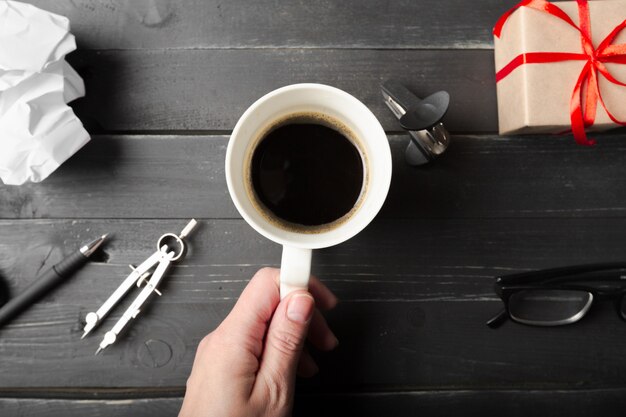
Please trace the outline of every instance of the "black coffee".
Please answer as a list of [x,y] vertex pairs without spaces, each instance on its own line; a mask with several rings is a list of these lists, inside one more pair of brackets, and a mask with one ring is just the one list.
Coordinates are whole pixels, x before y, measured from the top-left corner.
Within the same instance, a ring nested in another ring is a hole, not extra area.
[[288,222],[308,226],[317,226],[333,222],[350,212],[359,198],[363,184],[363,164],[359,151],[349,139],[339,132],[329,127],[312,123],[285,124],[275,129],[262,139],[253,153],[251,171],[252,184],[259,200],[278,217]]

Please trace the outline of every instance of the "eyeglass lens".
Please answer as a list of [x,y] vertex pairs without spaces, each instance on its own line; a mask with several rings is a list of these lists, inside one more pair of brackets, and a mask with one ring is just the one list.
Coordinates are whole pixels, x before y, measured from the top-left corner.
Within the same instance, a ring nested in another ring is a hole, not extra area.
[[[575,290],[549,289],[534,289],[532,290],[524,290],[513,293],[508,300],[508,308],[511,318],[522,323],[543,326],[548,326],[561,325],[576,322],[586,314],[592,303],[594,297],[590,292]],[[622,315],[626,310],[626,302],[622,301]]]

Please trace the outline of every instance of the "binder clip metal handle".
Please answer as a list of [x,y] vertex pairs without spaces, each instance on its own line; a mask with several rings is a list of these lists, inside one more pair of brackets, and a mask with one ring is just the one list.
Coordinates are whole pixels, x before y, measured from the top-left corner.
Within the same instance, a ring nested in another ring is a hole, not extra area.
[[385,103],[399,121],[402,127],[409,132],[411,139],[405,153],[405,160],[412,166],[422,165],[435,159],[446,150],[450,142],[450,135],[441,121],[448,109],[450,98],[446,91],[440,91],[433,94],[424,99],[420,99],[412,93],[403,85],[396,81],[388,80],[381,87]]

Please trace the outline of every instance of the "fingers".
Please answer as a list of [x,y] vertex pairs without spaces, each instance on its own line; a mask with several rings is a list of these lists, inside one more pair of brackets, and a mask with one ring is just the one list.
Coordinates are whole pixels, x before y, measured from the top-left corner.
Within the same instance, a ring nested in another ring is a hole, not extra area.
[[258,374],[257,383],[263,384],[269,395],[279,401],[291,398],[293,393],[297,368],[310,323],[315,312],[315,303],[313,298],[307,291],[299,290],[291,293],[279,304],[273,317],[267,333],[265,347]]
[[[309,326],[308,341],[312,346],[321,351],[330,351],[337,347],[339,343],[336,337],[323,316],[317,308],[314,313]],[[319,371],[318,365],[305,347],[301,355],[297,371],[298,377],[308,378],[316,375]]]
[[278,284],[279,270],[274,268],[263,268],[254,275],[242,293],[233,309],[219,327],[221,332],[234,343],[244,347],[259,358],[263,350],[263,341],[268,323],[280,301],[279,288]]
[[[263,268],[256,273],[245,288],[233,309],[221,325],[220,330],[235,343],[243,346],[257,357],[261,355],[263,348],[263,340],[269,322],[280,300],[279,287],[279,278],[280,270],[275,268]],[[318,279],[312,275],[309,285],[309,290],[315,299],[316,305],[323,310],[334,308],[338,301],[337,297]],[[313,345],[323,350],[328,350],[321,346],[329,346],[334,337],[327,334],[332,332],[319,312],[314,320],[315,335],[312,340]],[[322,323],[316,323],[321,319]]]
[[337,298],[317,277],[311,276],[309,283],[309,291],[313,296],[315,298],[317,307],[322,311],[329,310],[335,307],[338,302]]
[[[339,343],[336,337],[328,325],[325,319],[317,308],[314,313],[309,326],[308,341],[313,347],[323,351],[330,351],[337,347]],[[305,347],[301,355],[297,371],[298,377],[308,378],[316,375],[319,371],[318,365]]]
[[308,341],[319,350],[326,351],[334,349],[338,344],[338,340],[328,325],[325,319],[319,310],[329,310],[335,307],[338,302],[337,297],[320,281],[315,277],[312,276],[309,284],[309,290],[314,297],[318,308],[315,312],[310,325]]
[[316,310],[311,321],[309,328],[308,341],[316,348],[322,351],[329,351],[335,348],[339,343],[337,338],[329,327],[327,322],[319,310]]
[[304,378],[309,378],[315,375],[320,371],[316,363],[310,354],[305,348],[302,353],[300,359],[298,366],[297,375]]
[[[316,309],[311,320],[308,333],[308,342],[314,347],[322,351],[330,351],[337,347],[339,343],[336,337],[328,325],[320,311]],[[313,358],[305,347],[301,355],[298,366],[297,375],[306,378],[314,376],[319,372],[319,368]]]

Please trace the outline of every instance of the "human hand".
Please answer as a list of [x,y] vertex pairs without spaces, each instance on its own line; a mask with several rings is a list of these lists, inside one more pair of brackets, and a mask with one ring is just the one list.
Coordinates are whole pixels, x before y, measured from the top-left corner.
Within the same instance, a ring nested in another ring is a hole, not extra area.
[[245,289],[231,312],[218,327],[200,342],[189,379],[185,396],[179,417],[209,416],[213,417],[230,416],[234,417],[289,416],[292,408],[296,374],[306,377],[316,374],[318,369],[313,359],[303,347],[307,338],[311,345],[326,352],[336,347],[338,342],[319,310],[332,309],[338,300],[327,287],[314,277],[310,280],[309,291],[303,290],[294,291],[281,301],[279,291],[279,269],[265,268],[257,272]]

